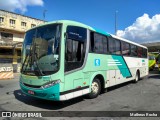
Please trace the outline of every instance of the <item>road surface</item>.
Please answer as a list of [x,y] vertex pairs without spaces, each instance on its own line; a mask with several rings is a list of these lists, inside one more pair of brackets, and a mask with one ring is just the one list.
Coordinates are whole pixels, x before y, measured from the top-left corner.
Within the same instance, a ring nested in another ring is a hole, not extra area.
[[[19,85],[19,74],[15,74],[15,78],[11,80],[0,80],[0,111],[54,111],[160,111],[160,74],[156,72],[151,72],[153,73],[150,73],[149,77],[139,81],[139,82],[135,84],[131,82],[130,82],[110,88],[107,92],[102,94],[96,98],[94,99],[88,99],[85,97],[81,97],[77,98],[67,101],[63,102],[59,102],[43,100],[24,95],[21,91]],[[99,118],[99,117],[95,119],[104,119],[115,120],[122,119],[122,120],[125,118]],[[140,118],[135,117],[137,118],[132,117],[131,119],[138,120],[136,119],[142,120],[140,119],[145,120],[147,119],[142,117]],[[75,119],[73,118],[57,118],[60,119]],[[84,118],[76,118],[79,119],[86,119]],[[151,118],[153,119],[158,119],[156,118]],[[89,119],[93,119],[91,118],[86,118]],[[26,117],[25,120],[27,119]]]

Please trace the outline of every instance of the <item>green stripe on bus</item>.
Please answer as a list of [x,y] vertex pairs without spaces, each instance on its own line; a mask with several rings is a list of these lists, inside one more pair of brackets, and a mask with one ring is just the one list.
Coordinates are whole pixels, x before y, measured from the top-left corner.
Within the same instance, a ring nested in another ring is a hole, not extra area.
[[118,63],[117,62],[117,66],[121,73],[123,77],[129,78],[127,77],[132,77],[131,73],[123,57],[123,56],[112,55],[112,57],[115,61],[116,59]]

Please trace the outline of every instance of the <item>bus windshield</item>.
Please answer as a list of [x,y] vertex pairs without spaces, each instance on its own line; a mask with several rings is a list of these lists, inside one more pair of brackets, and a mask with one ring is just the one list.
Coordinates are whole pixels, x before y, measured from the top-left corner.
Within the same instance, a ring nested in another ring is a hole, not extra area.
[[155,60],[155,57],[154,56],[150,56],[149,54],[149,60]]
[[22,67],[21,71],[23,74],[37,76],[49,75],[54,73],[58,71],[59,69],[59,56],[60,50],[59,50],[61,30],[61,25],[57,24],[52,24],[54,25],[48,25],[40,27],[38,27],[29,31],[26,33],[23,45],[22,53],[23,57],[22,62]]

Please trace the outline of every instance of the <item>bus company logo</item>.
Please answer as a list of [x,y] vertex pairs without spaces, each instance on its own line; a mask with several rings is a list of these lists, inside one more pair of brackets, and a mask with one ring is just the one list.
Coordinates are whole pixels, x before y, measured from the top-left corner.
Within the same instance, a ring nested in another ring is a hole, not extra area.
[[11,117],[11,112],[2,112],[2,117]]
[[95,66],[100,66],[100,59],[95,59],[94,64],[95,62]]

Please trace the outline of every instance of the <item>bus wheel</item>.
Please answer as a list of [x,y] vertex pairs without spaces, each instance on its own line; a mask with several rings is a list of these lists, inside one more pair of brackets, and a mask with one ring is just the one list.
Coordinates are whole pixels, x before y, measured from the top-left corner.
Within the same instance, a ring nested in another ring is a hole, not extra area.
[[139,80],[140,79],[139,72],[137,70],[135,78],[134,83],[137,83]]
[[91,91],[88,95],[88,97],[92,99],[93,98],[95,98],[100,94],[101,88],[100,80],[98,78],[94,78],[94,79],[91,85]]

